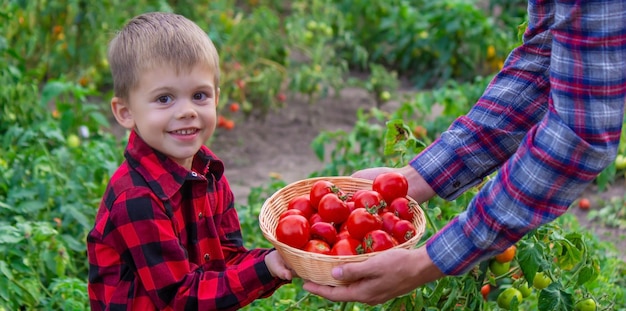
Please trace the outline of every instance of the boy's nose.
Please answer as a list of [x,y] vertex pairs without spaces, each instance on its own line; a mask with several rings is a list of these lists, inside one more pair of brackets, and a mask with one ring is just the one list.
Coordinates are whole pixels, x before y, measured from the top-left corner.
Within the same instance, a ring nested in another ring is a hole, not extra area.
[[178,112],[178,118],[194,118],[198,115],[193,102],[190,100],[185,100],[180,103],[180,106]]

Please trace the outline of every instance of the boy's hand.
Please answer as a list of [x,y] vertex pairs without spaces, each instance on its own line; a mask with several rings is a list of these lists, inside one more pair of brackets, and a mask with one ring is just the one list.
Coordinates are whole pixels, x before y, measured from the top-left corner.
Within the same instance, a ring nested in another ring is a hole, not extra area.
[[265,256],[265,262],[272,276],[279,278],[283,280],[290,280],[297,275],[287,265],[283,259],[275,249]]

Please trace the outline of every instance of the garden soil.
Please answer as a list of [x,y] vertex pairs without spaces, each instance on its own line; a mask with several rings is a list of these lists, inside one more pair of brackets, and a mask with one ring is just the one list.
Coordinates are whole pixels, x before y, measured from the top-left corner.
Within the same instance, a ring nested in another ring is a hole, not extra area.
[[[233,129],[218,128],[210,144],[211,149],[226,163],[226,174],[232,186],[236,201],[241,204],[245,204],[251,189],[268,184],[273,176],[278,176],[288,183],[306,178],[312,173],[323,168],[324,162],[316,157],[311,147],[311,142],[322,131],[344,130],[349,132],[356,120],[356,111],[360,108],[370,108],[376,106],[375,100],[364,90],[356,88],[345,88],[340,93],[311,101],[300,96],[289,96],[284,107],[271,112],[264,119],[252,118],[244,118],[241,114],[232,116],[236,123]],[[572,206],[569,212],[575,214],[583,226],[591,229],[602,239],[615,243],[622,254],[622,258],[626,261],[626,230],[606,227],[588,220],[587,211]],[[592,201],[591,210],[599,208],[601,203],[615,197],[623,198],[626,191],[626,183],[621,179],[600,193],[596,186],[590,186],[583,195]],[[392,110],[399,104],[391,100],[380,108]]]

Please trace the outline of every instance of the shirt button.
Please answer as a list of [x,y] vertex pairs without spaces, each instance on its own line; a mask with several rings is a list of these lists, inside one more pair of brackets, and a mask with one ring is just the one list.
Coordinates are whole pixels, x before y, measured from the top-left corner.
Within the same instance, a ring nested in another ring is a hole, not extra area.
[[210,257],[208,253],[205,253],[204,255],[204,259],[205,261],[209,261]]
[[197,177],[197,174],[194,170],[191,174],[192,176]]
[[458,188],[460,185],[460,183],[461,182],[457,181],[453,183],[453,187]]
[[202,212],[199,212],[198,214],[198,218],[203,218],[203,216],[204,216]]

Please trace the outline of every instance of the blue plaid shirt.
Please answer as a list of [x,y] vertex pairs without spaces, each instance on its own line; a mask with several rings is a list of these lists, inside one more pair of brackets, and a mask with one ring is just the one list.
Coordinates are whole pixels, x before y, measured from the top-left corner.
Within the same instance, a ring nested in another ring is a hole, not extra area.
[[473,199],[465,212],[460,214],[427,242],[427,250],[436,265],[445,273],[451,275],[461,274],[519,240],[530,231],[562,215],[579,195],[616,156],[623,122],[626,87],[626,1],[528,1],[529,22],[522,45],[512,51],[501,70],[469,113],[460,117],[428,148],[412,160],[411,164],[426,180],[440,197],[450,200],[479,183],[487,176],[498,170]]

